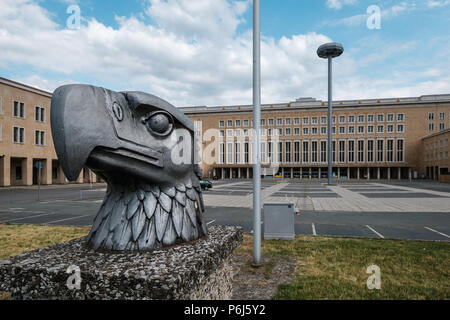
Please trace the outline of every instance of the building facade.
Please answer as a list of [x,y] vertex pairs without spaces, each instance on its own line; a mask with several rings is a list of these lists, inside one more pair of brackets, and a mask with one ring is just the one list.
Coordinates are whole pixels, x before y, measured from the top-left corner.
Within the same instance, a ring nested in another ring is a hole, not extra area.
[[[333,176],[340,179],[438,179],[449,171],[448,142],[450,131],[450,94],[403,98],[338,101],[333,102],[332,132],[333,136]],[[31,185],[38,182],[37,162],[42,162],[41,184],[67,183],[54,149],[50,124],[51,93],[0,77],[0,186]],[[301,179],[326,178],[328,173],[327,158],[327,103],[311,98],[302,98],[290,103],[262,105],[261,128],[261,149],[262,173],[268,176]],[[252,106],[242,106],[196,107],[180,108],[194,123],[196,140],[202,159],[200,163],[206,178],[252,178],[252,133],[253,121]],[[86,168],[81,173],[77,182],[100,181],[95,175]]]
[[[414,98],[382,99],[342,101],[333,102],[332,132],[333,136],[333,176],[342,179],[403,179],[426,178],[438,179],[439,173],[447,171],[450,163],[443,150],[443,159],[434,166],[436,174],[431,174],[424,161],[424,137],[437,134],[450,127],[450,95],[432,95]],[[261,157],[263,174],[299,179],[326,178],[328,169],[327,144],[327,103],[310,98],[303,98],[288,104],[262,105],[261,126]],[[201,162],[202,168],[206,177],[231,178],[252,177],[252,106],[224,106],[222,107],[203,107],[181,108],[195,123],[196,135],[201,141],[199,145],[201,150],[209,154],[208,145],[215,143],[215,151],[211,153],[216,162]]]
[[[50,121],[50,107],[52,94],[48,92],[0,77],[0,186],[12,186],[23,185],[27,186],[37,184],[39,179],[39,171],[36,167],[37,161],[43,164],[41,171],[41,184],[68,183],[59,164],[53,144]],[[78,181],[79,183],[97,180],[96,175],[83,168]]]

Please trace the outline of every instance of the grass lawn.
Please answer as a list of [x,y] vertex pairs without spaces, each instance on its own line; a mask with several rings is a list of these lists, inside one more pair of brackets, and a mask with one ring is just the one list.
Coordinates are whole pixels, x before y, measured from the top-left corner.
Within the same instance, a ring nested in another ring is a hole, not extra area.
[[[51,226],[23,225],[0,224],[0,260],[15,256],[19,254],[73,239],[87,235],[90,229],[89,227],[73,227]],[[10,293],[0,292],[0,300],[10,298]]]
[[[275,299],[450,299],[450,243],[390,240],[334,238],[298,236],[294,241],[262,241],[262,254],[272,256],[295,257],[298,262],[293,283],[279,285]],[[0,224],[0,260],[25,252],[83,236],[89,232],[89,227],[71,227]],[[367,290],[366,281],[370,275],[365,272],[372,263],[381,268],[381,290]],[[252,255],[252,235],[245,234],[243,244],[237,249],[237,253]],[[0,293],[0,299],[8,299],[9,293]],[[270,273],[271,265],[266,265],[265,270]]]
[[[305,236],[297,236],[294,241],[262,241],[262,255],[294,256],[298,262],[296,269],[295,279],[293,283],[279,285],[275,299],[289,300],[316,299],[445,299],[450,299],[450,243],[438,242],[337,238]],[[368,266],[376,264],[381,270],[381,290],[369,290],[366,285],[368,277],[372,275],[366,273]],[[238,253],[252,255],[252,235],[244,235],[244,242],[238,250]]]

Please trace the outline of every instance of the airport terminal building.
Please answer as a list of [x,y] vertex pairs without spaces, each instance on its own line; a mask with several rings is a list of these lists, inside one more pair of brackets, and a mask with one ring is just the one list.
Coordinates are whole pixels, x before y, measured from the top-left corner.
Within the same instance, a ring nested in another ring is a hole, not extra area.
[[[332,125],[333,135],[333,175],[340,179],[439,179],[449,172],[450,162],[448,157],[450,132],[450,94],[404,98],[334,101]],[[50,111],[51,93],[0,77],[0,186],[29,185],[36,184],[38,178],[36,162],[43,163],[41,184],[67,183],[54,149],[50,124]],[[327,103],[311,98],[302,98],[289,103],[262,105],[261,128],[261,159],[263,163],[263,173],[269,176],[278,176],[295,179],[312,179],[327,176]],[[199,146],[203,153],[212,142],[217,144],[217,152],[211,153],[216,160],[213,164],[201,163],[204,176],[223,178],[252,178],[252,106],[195,107],[179,108],[194,122],[196,138],[200,141]],[[97,182],[97,177],[86,168],[81,172],[78,182]],[[278,163],[276,171],[269,165],[274,162]],[[210,139],[211,128],[216,138]]]

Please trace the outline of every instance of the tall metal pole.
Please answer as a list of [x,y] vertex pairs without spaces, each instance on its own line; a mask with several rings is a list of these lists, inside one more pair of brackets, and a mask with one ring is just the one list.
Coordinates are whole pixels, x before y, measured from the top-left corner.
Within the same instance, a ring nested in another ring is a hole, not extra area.
[[253,264],[256,266],[260,265],[261,257],[261,201],[260,197],[261,183],[260,143],[261,94],[261,89],[260,50],[260,0],[253,0],[253,109],[253,121],[254,125],[253,150],[254,153],[253,158],[253,199],[254,219],[253,228],[254,232],[253,237]]
[[332,57],[329,57],[328,60],[328,184],[332,184]]

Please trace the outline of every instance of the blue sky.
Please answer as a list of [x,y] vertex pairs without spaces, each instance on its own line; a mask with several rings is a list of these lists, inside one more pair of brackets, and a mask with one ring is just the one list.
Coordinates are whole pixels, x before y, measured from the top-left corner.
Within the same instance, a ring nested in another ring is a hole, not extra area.
[[[66,0],[0,0],[2,7],[0,20],[0,76],[27,83],[51,91],[60,85],[73,82],[90,83],[117,90],[141,90],[158,95],[177,105],[251,104],[251,58],[252,1],[210,0],[132,0],[126,1]],[[315,56],[315,51],[320,44],[327,41],[342,42],[346,53],[335,61],[335,99],[348,99],[411,96],[430,94],[450,93],[450,0],[419,0],[413,1],[365,0],[261,0],[262,60],[262,103],[288,102],[307,95],[326,100],[326,62]],[[65,23],[69,15],[66,11],[70,4],[79,5],[81,12],[81,29],[68,31]],[[367,7],[377,5],[381,11],[381,29],[370,30],[366,24],[368,18]]]

